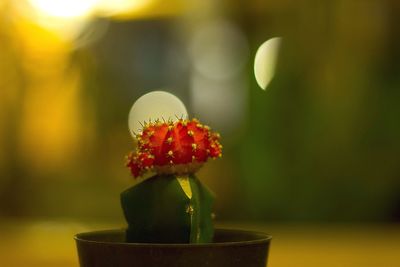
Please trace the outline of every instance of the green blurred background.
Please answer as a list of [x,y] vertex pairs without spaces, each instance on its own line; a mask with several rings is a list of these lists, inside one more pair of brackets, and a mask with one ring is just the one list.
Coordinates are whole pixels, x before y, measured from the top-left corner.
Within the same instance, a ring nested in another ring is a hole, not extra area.
[[[123,1],[50,1],[42,0],[12,1],[2,0],[0,7],[0,217],[16,221],[46,219],[111,221],[124,224],[119,203],[119,193],[134,183],[124,163],[124,157],[133,147],[127,124],[128,112],[134,101],[143,94],[154,90],[163,89],[180,97],[191,114],[221,132],[224,149],[224,158],[208,163],[199,173],[199,177],[217,194],[216,209],[217,221],[304,222],[400,222],[400,26],[400,3],[395,1],[178,1]],[[283,37],[278,56],[275,76],[265,92],[256,83],[253,70],[255,52],[264,41],[277,36]]]

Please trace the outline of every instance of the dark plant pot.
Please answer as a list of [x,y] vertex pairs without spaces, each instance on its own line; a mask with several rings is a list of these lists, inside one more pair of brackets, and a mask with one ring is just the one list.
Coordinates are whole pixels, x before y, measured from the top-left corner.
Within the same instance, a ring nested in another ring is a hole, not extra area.
[[233,266],[248,267],[265,267],[266,265],[271,236],[262,233],[256,232],[238,230],[216,229],[213,242],[204,244],[163,244],[141,243],[129,243],[125,242],[125,230],[109,230],[76,234],[75,238],[77,245],[80,267],[119,267],[126,266],[137,267],[141,266],[152,267],[194,267],[201,266],[216,267]]

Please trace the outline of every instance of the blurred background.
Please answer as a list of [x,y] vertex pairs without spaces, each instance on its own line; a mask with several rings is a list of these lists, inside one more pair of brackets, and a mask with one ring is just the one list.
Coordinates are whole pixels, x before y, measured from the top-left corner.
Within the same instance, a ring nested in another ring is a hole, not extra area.
[[[400,19],[400,3],[395,1],[295,1],[131,0],[0,0],[0,224],[11,241],[22,228],[34,245],[41,242],[40,233],[72,233],[89,225],[116,225],[121,227],[125,224],[119,204],[119,193],[134,184],[123,158],[134,147],[126,124],[130,107],[137,98],[150,91],[163,89],[176,95],[185,103],[190,113],[221,133],[224,150],[223,159],[208,163],[198,175],[217,194],[216,207],[217,221],[225,222],[285,225],[336,223],[393,225],[400,222]],[[279,48],[273,51],[275,75],[263,91],[257,84],[254,73],[255,56],[259,47],[271,37],[282,37]],[[60,258],[43,255],[35,262],[40,266],[45,266],[44,262],[55,262]],[[71,236],[63,235],[57,249],[68,248]],[[11,252],[9,266],[13,266]],[[65,267],[71,264],[68,257]]]

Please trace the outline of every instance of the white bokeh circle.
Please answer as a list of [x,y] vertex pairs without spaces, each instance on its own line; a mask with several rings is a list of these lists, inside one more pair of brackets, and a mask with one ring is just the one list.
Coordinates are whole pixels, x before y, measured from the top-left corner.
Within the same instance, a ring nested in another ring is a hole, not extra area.
[[258,49],[255,56],[254,65],[254,72],[256,80],[259,86],[264,90],[266,90],[275,73],[275,71],[279,50],[281,43],[281,37],[276,37],[268,40],[263,43]]
[[179,98],[172,94],[164,91],[153,91],[142,96],[134,103],[129,113],[128,125],[131,133],[135,138],[134,133],[138,133],[142,131],[142,125],[146,122],[158,120],[172,120],[174,121],[181,117],[185,118],[189,117],[185,106]]

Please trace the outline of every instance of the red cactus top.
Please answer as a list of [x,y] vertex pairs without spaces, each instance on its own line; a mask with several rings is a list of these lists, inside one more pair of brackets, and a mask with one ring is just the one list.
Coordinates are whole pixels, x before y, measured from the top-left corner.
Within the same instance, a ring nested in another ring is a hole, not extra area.
[[131,152],[127,157],[127,162],[126,166],[130,168],[132,175],[136,178],[148,171],[153,170],[161,174],[184,174],[193,173],[199,169],[209,158],[214,158],[221,157],[222,153],[222,147],[219,141],[219,134],[212,131],[209,127],[202,124],[196,119],[188,120],[181,119],[174,122],[163,122],[157,121],[153,123],[148,123],[144,125],[142,132],[136,135],[138,143],[135,151]]

